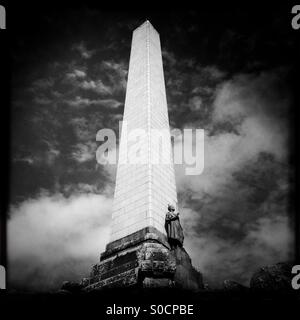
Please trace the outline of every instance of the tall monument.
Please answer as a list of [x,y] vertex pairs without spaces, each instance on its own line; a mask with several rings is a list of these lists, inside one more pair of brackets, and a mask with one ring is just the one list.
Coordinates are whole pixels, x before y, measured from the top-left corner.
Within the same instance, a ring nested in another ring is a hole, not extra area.
[[[164,221],[168,203],[177,204],[177,198],[173,165],[171,151],[171,143],[169,131],[169,124],[163,68],[159,34],[148,20],[133,32],[127,87],[123,122],[127,130],[122,131],[114,200],[111,242],[147,227],[153,227],[164,234]],[[134,141],[128,141],[128,135],[135,129],[142,129],[146,134],[141,139],[142,153],[136,165],[132,164],[132,159],[128,154],[132,149]],[[167,138],[168,144],[164,144],[163,148],[158,148],[156,136],[153,129],[157,129],[157,132],[165,132],[169,134]]]
[[[100,262],[93,267],[86,289],[90,290],[105,287],[128,286],[136,285],[145,287],[162,286],[180,286],[186,288],[198,289],[202,286],[201,275],[191,266],[191,261],[184,248],[171,249],[166,236],[165,225],[165,220],[168,204],[177,207],[177,197],[173,163],[166,95],[160,41],[159,35],[150,22],[146,21],[133,32],[123,121],[119,152],[119,157],[113,206],[111,236],[110,240],[100,258]],[[145,134],[139,135],[139,149],[135,148],[136,141],[128,138],[135,129]],[[165,134],[161,141],[152,133],[156,131]]]

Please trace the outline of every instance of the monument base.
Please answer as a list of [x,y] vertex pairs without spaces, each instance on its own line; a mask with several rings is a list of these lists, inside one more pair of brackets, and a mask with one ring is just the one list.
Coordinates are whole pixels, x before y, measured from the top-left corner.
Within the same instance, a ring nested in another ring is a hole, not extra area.
[[106,247],[106,251],[100,255],[100,262],[92,267],[90,278],[85,280],[85,291],[97,290],[102,288],[123,287],[135,286],[140,287],[178,287],[197,291],[203,288],[202,275],[193,268],[190,258],[182,246],[172,250],[168,244],[166,236],[153,227],[148,227],[130,235],[110,243]]

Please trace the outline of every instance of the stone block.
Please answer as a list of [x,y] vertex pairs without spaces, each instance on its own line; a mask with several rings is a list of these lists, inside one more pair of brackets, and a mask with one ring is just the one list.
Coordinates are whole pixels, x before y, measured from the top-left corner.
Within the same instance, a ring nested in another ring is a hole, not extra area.
[[[177,287],[185,289],[196,290],[203,288],[202,277],[200,273],[193,268],[190,257],[182,247],[171,251],[166,244],[165,239],[160,233],[154,229],[148,229],[131,235],[107,245],[107,251],[101,255],[100,262],[92,267],[89,282],[86,281],[87,285],[84,290],[95,290],[107,287],[125,287],[129,286],[148,287]],[[155,233],[155,237],[150,235]]]

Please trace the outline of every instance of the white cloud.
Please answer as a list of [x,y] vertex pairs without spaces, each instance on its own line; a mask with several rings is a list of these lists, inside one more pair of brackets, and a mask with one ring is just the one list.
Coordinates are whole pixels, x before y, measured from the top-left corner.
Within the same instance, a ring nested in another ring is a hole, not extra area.
[[202,72],[212,79],[221,79],[226,75],[224,71],[221,70],[217,67],[213,65],[209,65],[211,66],[199,67],[198,66],[198,70]]
[[64,101],[68,104],[68,105],[76,107],[81,106],[86,106],[97,103],[97,100],[92,100],[87,98],[83,98],[80,96],[76,96],[75,99],[69,99]]
[[79,84],[82,89],[91,90],[92,90],[100,94],[108,94],[108,95],[112,94],[112,89],[110,86],[104,85],[102,81],[101,80],[93,81],[95,80],[91,80],[89,81],[85,80]]
[[123,104],[117,100],[113,99],[101,99],[99,103],[104,106],[108,108],[116,109],[117,108]]
[[42,105],[48,105],[52,103],[53,103],[53,101],[45,97],[35,97],[34,100],[35,103]]
[[250,78],[246,75],[240,76],[233,80],[224,82],[217,91],[215,100],[213,104],[213,114],[212,123],[218,126],[222,122],[227,121],[235,123],[238,122],[237,128],[239,132],[223,132],[212,135],[205,129],[204,155],[204,172],[199,176],[185,176],[185,166],[175,166],[176,171],[177,185],[179,191],[184,191],[187,187],[198,193],[207,192],[215,192],[226,183],[231,176],[233,172],[237,171],[246,163],[250,160],[254,159],[262,152],[266,152],[275,156],[276,160],[283,161],[287,161],[288,149],[288,134],[286,128],[286,124],[282,118],[276,117],[277,110],[288,110],[289,104],[288,99],[278,99],[275,92],[273,97],[270,93],[267,99],[264,95],[264,91],[275,91],[271,86],[274,74],[268,75],[264,74],[256,78]]
[[84,98],[80,96],[77,96],[73,99],[68,99],[64,100],[64,102],[71,106],[78,107],[83,107],[93,105],[98,105],[103,106],[107,108],[118,108],[121,104],[118,100],[112,99],[94,99]]
[[67,77],[71,79],[84,78],[86,77],[86,72],[82,70],[76,69],[75,69],[71,72],[67,73]]
[[[61,280],[78,279],[88,274],[91,263],[96,263],[100,254],[104,249],[109,237],[112,200],[102,195],[88,194],[74,195],[70,198],[66,198],[59,194],[51,196],[42,195],[38,198],[27,200],[17,206],[12,207],[10,211],[10,218],[8,222],[8,246],[10,273],[10,277],[13,281],[12,285],[17,286],[21,284],[40,290],[52,288],[58,290]],[[79,265],[72,266],[69,261],[76,261]]]
[[177,60],[175,57],[174,53],[170,51],[164,50],[162,50],[162,55],[165,61],[167,61],[170,66],[172,67],[176,64]]
[[124,62],[120,62],[118,63],[114,61],[103,61],[102,64],[105,68],[110,69],[116,71],[121,76],[126,76],[128,72],[127,69],[127,68]]
[[78,51],[82,58],[87,59],[91,58],[95,53],[97,51],[93,50],[88,50],[86,45],[83,41],[77,44],[73,45],[73,50],[74,50]]
[[201,97],[199,96],[194,96],[194,97],[190,99],[189,104],[189,105],[191,109],[191,111],[197,111],[201,110],[201,107],[203,103]]
[[43,142],[48,145],[48,149],[40,152],[31,153],[30,155],[24,157],[22,156],[15,156],[13,159],[14,162],[20,161],[25,162],[32,165],[36,164],[37,165],[42,165],[40,164],[47,165],[53,165],[55,161],[60,155],[60,150],[48,141],[44,140]]
[[72,153],[73,159],[74,159],[78,162],[82,163],[89,160],[96,159],[96,150],[97,146],[96,142],[88,141],[84,143],[78,143],[75,147],[76,150]]
[[35,80],[32,84],[32,90],[39,89],[48,89],[52,87],[53,87],[55,81],[54,80],[52,77],[47,77],[49,78],[42,78]]

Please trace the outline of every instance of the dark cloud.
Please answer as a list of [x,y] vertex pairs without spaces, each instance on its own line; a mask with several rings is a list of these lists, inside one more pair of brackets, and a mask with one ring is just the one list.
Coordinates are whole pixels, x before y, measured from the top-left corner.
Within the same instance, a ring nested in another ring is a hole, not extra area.
[[[181,165],[177,167],[177,182],[188,246],[196,264],[206,274],[208,282],[212,285],[219,285],[223,279],[230,278],[248,285],[251,273],[261,265],[292,259],[293,232],[290,228],[290,217],[288,207],[290,196],[289,177],[290,173],[289,162],[288,115],[291,105],[290,95],[284,84],[284,73],[277,70],[254,75],[250,74],[240,74],[219,84],[216,88],[211,108],[211,116],[206,123],[207,130],[205,138],[204,171],[200,176],[186,176]],[[195,119],[195,123],[188,124],[196,128],[200,123]]]

